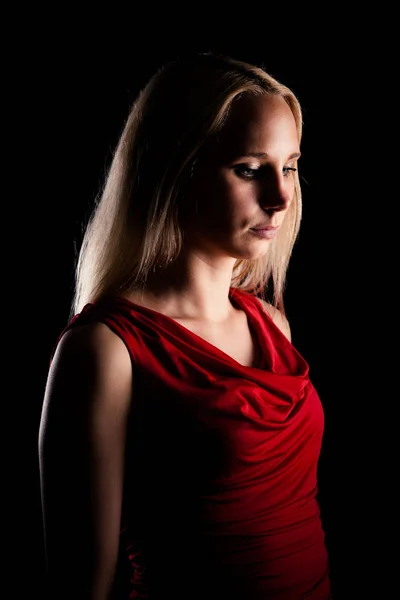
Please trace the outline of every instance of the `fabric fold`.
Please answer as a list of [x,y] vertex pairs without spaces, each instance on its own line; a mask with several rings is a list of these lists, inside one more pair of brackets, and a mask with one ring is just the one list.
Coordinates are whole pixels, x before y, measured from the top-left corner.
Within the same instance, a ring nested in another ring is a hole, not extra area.
[[247,315],[248,323],[262,349],[262,361],[259,368],[244,366],[219,349],[167,316],[121,297],[107,297],[96,303],[88,304],[73,318],[65,329],[97,321],[103,322],[123,340],[131,356],[135,388],[129,425],[125,491],[120,554],[130,556],[133,573],[130,598],[159,598],[169,590],[174,598],[229,598],[260,600],[269,597],[281,600],[329,600],[329,573],[325,539],[317,499],[317,467],[324,427],[322,404],[309,377],[309,365],[263,309],[258,299],[243,291],[230,289],[230,297],[233,304]]

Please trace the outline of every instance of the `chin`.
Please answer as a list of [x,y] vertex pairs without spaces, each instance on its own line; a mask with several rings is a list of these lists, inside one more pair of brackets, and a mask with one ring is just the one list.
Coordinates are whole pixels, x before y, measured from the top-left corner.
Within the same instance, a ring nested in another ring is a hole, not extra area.
[[240,251],[236,250],[232,256],[238,260],[256,260],[264,258],[268,254],[269,243],[264,243],[262,249],[261,247],[255,248],[251,248],[241,249]]

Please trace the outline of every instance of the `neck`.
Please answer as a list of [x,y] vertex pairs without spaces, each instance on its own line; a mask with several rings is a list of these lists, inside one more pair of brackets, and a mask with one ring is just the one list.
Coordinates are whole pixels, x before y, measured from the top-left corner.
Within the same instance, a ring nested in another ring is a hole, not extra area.
[[234,309],[229,298],[229,293],[233,267],[236,260],[228,257],[212,261],[197,253],[192,253],[181,257],[167,269],[160,272],[155,272],[148,280],[144,288],[139,292],[138,299],[149,307],[164,313],[173,318],[188,319],[213,323],[223,323],[233,316]]

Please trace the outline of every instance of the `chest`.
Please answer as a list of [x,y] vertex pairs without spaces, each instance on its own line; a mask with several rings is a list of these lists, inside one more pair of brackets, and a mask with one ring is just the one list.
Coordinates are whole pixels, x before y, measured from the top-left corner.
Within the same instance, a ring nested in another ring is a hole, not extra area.
[[236,320],[222,326],[206,324],[201,324],[188,320],[178,320],[176,321],[196,335],[235,360],[243,366],[251,367],[255,367],[259,366],[261,359],[261,349],[256,336],[250,327],[245,313],[241,313]]

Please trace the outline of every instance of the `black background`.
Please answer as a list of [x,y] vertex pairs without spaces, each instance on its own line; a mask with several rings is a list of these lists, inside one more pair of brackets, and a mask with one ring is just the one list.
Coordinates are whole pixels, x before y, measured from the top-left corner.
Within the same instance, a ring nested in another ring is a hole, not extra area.
[[[267,28],[252,29],[257,15],[242,17],[246,36],[232,34],[231,41],[222,41],[224,27],[210,35],[191,36],[194,18],[184,28],[164,28],[161,16],[155,29],[141,18],[133,19],[130,32],[97,27],[94,21],[78,27],[79,19],[56,19],[49,28],[35,22],[31,30],[26,16],[23,33],[14,38],[8,53],[11,139],[11,168],[5,174],[11,189],[6,198],[12,217],[7,248],[12,257],[9,292],[4,293],[4,326],[11,334],[7,350],[8,366],[5,374],[12,406],[16,409],[15,427],[4,421],[5,439],[11,438],[4,462],[12,467],[5,481],[12,512],[4,512],[5,525],[10,529],[10,552],[13,577],[11,599],[42,594],[44,566],[38,471],[37,443],[41,406],[51,349],[69,316],[76,242],[80,239],[81,225],[101,185],[114,148],[133,99],[155,69],[168,60],[189,51],[216,50],[246,61],[263,64],[270,73],[293,89],[303,106],[304,128],[300,169],[303,192],[303,222],[288,274],[286,304],[294,344],[309,362],[311,376],[323,403],[326,424],[319,479],[320,502],[330,557],[335,600],[365,597],[390,598],[393,560],[384,540],[391,535],[391,477],[381,457],[387,438],[395,392],[386,388],[381,365],[386,346],[376,340],[385,316],[376,247],[381,244],[383,205],[376,155],[383,155],[377,124],[386,117],[379,104],[385,58],[378,54],[373,35],[360,38],[357,24],[346,25],[346,20],[324,21],[324,26],[299,28],[296,40],[286,29],[284,11],[279,22],[280,31],[272,40]],[[118,16],[125,26],[125,15]]]

